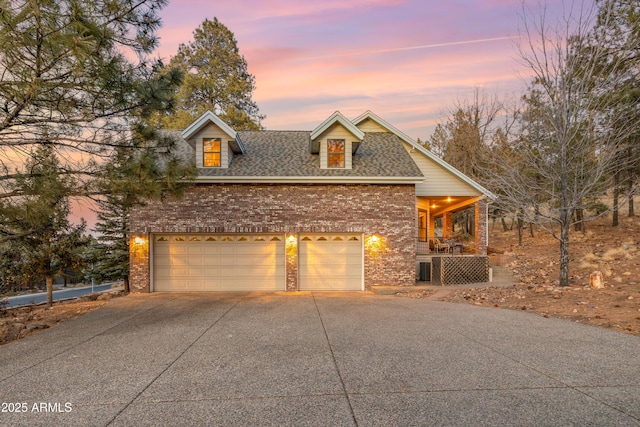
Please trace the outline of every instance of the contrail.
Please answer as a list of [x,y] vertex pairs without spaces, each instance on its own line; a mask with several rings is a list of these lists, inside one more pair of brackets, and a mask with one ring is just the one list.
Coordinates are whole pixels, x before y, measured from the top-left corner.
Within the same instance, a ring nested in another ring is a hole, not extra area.
[[435,44],[415,46],[395,48],[369,51],[340,54],[305,58],[305,60],[319,59],[337,57],[357,56],[374,54],[379,53],[385,53],[401,51],[424,49],[439,47],[451,46],[469,44],[480,43],[503,40],[519,38],[520,36],[509,36],[505,37],[489,38],[472,40],[453,42]]

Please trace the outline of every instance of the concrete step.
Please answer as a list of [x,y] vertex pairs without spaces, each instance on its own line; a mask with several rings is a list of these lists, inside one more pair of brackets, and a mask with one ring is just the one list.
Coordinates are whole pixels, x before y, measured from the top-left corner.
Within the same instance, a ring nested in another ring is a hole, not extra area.
[[515,283],[517,282],[517,278],[510,269],[506,267],[493,264],[490,264],[490,268],[492,269],[492,282],[508,282]]

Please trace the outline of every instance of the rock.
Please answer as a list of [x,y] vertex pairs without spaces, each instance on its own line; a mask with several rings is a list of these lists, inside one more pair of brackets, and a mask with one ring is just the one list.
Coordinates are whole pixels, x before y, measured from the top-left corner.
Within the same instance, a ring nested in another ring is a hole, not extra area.
[[605,287],[604,285],[603,276],[601,271],[594,271],[590,276],[590,284],[592,288],[597,289],[601,289]]
[[544,292],[545,290],[545,288],[543,287],[539,287],[535,289],[536,294],[537,293]]
[[40,323],[33,323],[26,326],[26,330],[34,330],[45,329],[49,327],[48,325]]

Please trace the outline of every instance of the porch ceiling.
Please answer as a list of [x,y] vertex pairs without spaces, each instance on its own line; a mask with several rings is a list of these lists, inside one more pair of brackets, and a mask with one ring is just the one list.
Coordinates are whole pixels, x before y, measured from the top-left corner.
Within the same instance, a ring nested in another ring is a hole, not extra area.
[[430,211],[430,215],[434,217],[442,214],[446,212],[457,212],[468,208],[472,204],[478,200],[479,196],[417,196],[417,208]]

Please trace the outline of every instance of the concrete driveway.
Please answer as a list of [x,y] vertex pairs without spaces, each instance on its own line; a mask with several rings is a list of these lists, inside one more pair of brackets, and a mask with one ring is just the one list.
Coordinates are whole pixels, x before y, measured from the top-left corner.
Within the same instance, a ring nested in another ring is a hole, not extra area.
[[430,425],[489,426],[577,426],[640,425],[640,338],[629,335],[520,312],[361,293],[311,293],[302,294],[160,294],[123,296],[98,310],[28,338],[0,347],[0,425],[115,425],[201,425],[426,426]]

